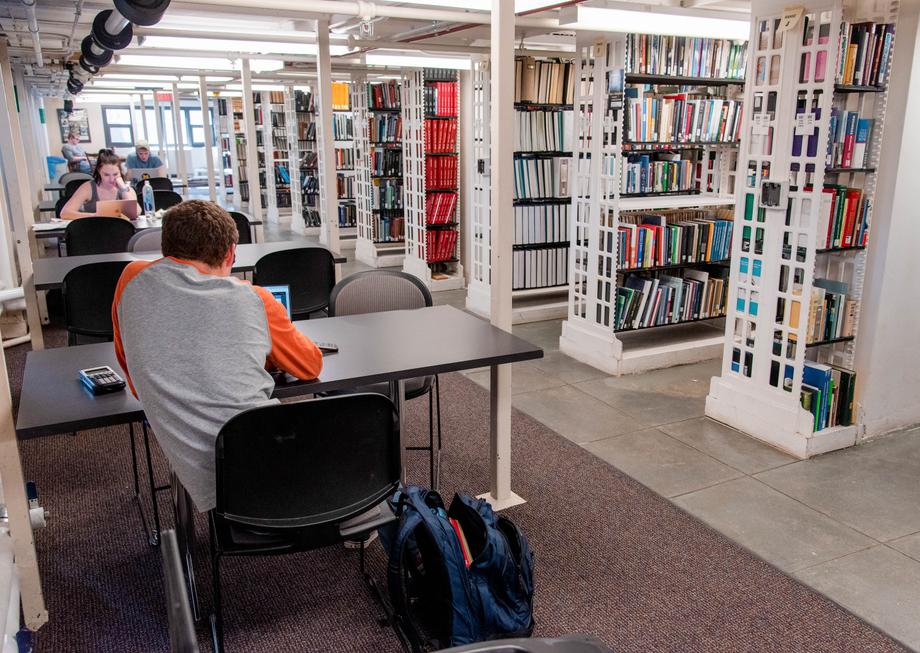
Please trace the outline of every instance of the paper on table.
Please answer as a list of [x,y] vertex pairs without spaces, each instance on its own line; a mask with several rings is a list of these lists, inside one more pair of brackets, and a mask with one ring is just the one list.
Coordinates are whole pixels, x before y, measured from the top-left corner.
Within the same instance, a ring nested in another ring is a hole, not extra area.
[[60,229],[65,227],[67,221],[63,220],[52,219],[52,220],[48,222],[42,222],[33,224],[33,231],[44,231],[51,230]]

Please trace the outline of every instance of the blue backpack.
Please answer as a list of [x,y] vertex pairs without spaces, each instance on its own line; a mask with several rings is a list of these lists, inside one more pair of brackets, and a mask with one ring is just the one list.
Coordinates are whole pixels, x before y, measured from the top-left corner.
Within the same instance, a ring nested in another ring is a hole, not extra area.
[[[533,554],[524,535],[510,519],[496,515],[487,501],[456,493],[448,511],[439,493],[416,486],[409,486],[397,491],[390,504],[400,520],[397,533],[389,548],[388,582],[391,601],[399,623],[416,650],[424,643],[437,649],[504,637],[528,637],[533,629]],[[460,539],[450,519],[461,527],[467,543],[471,562],[468,569]]]

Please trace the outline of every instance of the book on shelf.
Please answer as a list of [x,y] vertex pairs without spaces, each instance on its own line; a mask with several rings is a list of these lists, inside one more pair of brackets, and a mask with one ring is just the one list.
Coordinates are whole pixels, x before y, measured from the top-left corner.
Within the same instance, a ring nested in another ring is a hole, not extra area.
[[571,151],[573,147],[573,119],[574,112],[564,111],[516,111],[515,116],[516,125],[514,151]]
[[515,90],[514,101],[518,103],[551,104],[569,105],[573,103],[575,79],[574,66],[571,62],[547,61],[537,60],[532,57],[517,57],[515,61]]
[[377,218],[374,224],[374,230],[373,237],[374,241],[383,243],[403,241],[405,237],[404,233],[405,221],[403,217],[382,215]]
[[457,82],[453,81],[435,81],[426,84],[425,89],[425,116],[431,116],[452,117],[457,116],[458,101]]
[[527,199],[565,197],[569,196],[570,158],[550,157],[548,158],[514,158],[515,171],[514,178],[514,199]]
[[350,107],[350,101],[349,84],[344,82],[333,82],[332,87],[331,96],[332,110],[348,110]]
[[355,158],[354,151],[349,148],[335,148],[334,152],[335,154],[335,166],[337,170],[350,170],[355,168]]
[[634,85],[625,89],[626,103],[626,133],[629,141],[645,143],[733,143],[740,140],[742,117],[742,101],[716,98],[706,98],[685,93],[668,94],[664,95],[646,92]]
[[402,136],[402,120],[401,116],[392,114],[384,114],[382,115],[374,115],[369,117],[369,138],[372,145],[376,143],[400,143]]
[[456,151],[457,127],[457,121],[426,120],[424,124],[424,131],[425,153],[451,153]]
[[[816,246],[820,249],[862,247],[866,245],[868,236],[870,212],[870,201],[863,193],[862,189],[830,184],[825,184],[822,192],[817,233],[817,241]],[[812,190],[808,186],[804,190]]]
[[844,282],[825,279],[814,279],[809,305],[809,319],[806,340],[807,344],[855,336],[857,302],[849,296],[848,284]]
[[512,254],[512,290],[520,290],[545,288],[568,285],[568,259],[569,247],[553,247],[541,249],[514,250]]
[[355,204],[339,204],[337,208],[338,222],[339,227],[349,228],[350,227],[355,227],[357,223],[357,212]]
[[458,180],[458,169],[456,157],[429,157],[425,159],[425,171],[426,187],[430,189],[439,189],[456,188]]
[[[806,360],[804,364],[800,397],[801,405],[814,416],[813,430],[817,431],[836,426],[847,426],[852,424],[854,412],[855,386],[855,372],[841,367]],[[787,365],[785,383],[791,387],[791,367]]]
[[744,79],[747,49],[746,41],[692,37],[637,34],[628,34],[626,48],[626,72],[636,74],[739,80]]
[[682,270],[682,277],[663,274],[657,276],[633,274],[627,276],[622,286],[617,287],[615,300],[615,330],[626,330],[673,324],[690,321],[724,316],[727,292],[728,276],[726,269],[708,271],[693,269]]
[[444,224],[452,222],[453,220],[457,202],[457,194],[452,192],[434,192],[426,194],[426,203],[425,212],[426,224]]
[[458,231],[454,229],[445,229],[443,230],[432,230],[426,231],[427,259],[428,264],[441,261],[448,261],[454,258],[456,245],[458,238]]
[[570,236],[569,231],[569,222],[570,204],[549,204],[547,205],[517,206],[513,207],[514,221],[514,245],[532,245],[546,243],[553,243],[568,242]]
[[[701,263],[721,262],[730,258],[733,221],[714,217],[703,211],[678,211],[657,213],[621,213],[617,234],[618,241],[617,264],[619,269],[632,269]],[[611,245],[607,242],[606,250],[611,252]]]
[[332,128],[333,126],[333,138],[336,140],[351,140],[354,136],[352,115],[348,114],[339,113],[333,115]]
[[374,190],[372,194],[372,208],[380,210],[398,210],[403,208],[403,184],[401,179],[391,179],[379,180],[372,181],[372,186]]
[[837,168],[863,168],[867,165],[874,120],[861,117],[858,111],[843,111],[833,107],[830,117],[828,130],[830,135],[826,163],[828,167]]
[[336,175],[337,185],[337,193],[338,199],[355,199],[355,177],[338,174]]
[[401,107],[399,84],[395,81],[391,81],[384,83],[367,83],[368,109],[400,109]]
[[370,171],[371,175],[380,176],[402,176],[402,151],[398,149],[372,149],[370,153]]
[[696,188],[694,175],[698,159],[691,154],[676,152],[657,152],[650,154],[628,154],[624,163],[621,191],[625,194],[685,191],[690,191]]
[[836,72],[837,83],[847,85],[883,87],[888,81],[890,55],[894,34],[894,24],[869,22],[851,23],[843,21],[842,25],[837,54],[838,68]]
[[311,91],[307,91],[295,90],[294,95],[294,108],[296,112],[305,113],[315,111],[314,97]]

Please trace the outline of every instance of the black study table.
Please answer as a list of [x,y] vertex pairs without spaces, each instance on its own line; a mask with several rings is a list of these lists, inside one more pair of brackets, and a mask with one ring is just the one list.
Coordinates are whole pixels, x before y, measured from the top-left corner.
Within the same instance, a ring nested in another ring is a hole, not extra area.
[[[117,253],[79,256],[39,258],[33,261],[33,278],[36,290],[49,290],[61,287],[65,276],[71,270],[82,265],[98,262],[146,260],[158,259],[162,256],[159,252],[141,252],[135,253]],[[258,260],[265,255],[273,252],[306,247],[318,247],[305,242],[285,241],[283,242],[261,243],[238,245],[236,249],[236,260],[233,265],[232,272],[248,272],[253,270]],[[337,264],[346,262],[346,257],[333,253],[334,260]]]
[[[339,352],[325,356],[322,373],[318,379],[277,384],[274,396],[281,398],[358,387],[377,382],[389,382],[402,420],[404,381],[415,377],[510,363],[541,358],[542,349],[449,305],[421,309],[336,317],[295,322],[296,327],[313,340],[336,342]],[[18,437],[26,438],[136,422],[143,419],[143,408],[129,391],[93,397],[78,379],[78,370],[107,364],[121,374],[112,342],[29,352],[27,353],[16,427]],[[496,427],[499,422],[510,422],[510,400],[499,391],[500,385],[492,383],[491,388],[491,429],[489,499],[497,510],[524,501],[510,489],[510,456],[498,454],[510,450],[510,432]],[[402,446],[403,474],[405,479],[405,450]],[[395,332],[401,335],[395,341],[392,336]]]

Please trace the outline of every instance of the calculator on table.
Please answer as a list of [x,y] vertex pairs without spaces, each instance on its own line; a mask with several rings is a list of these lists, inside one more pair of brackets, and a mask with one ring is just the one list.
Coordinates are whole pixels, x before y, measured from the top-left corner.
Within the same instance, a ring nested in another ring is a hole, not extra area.
[[126,387],[125,381],[111,368],[107,366],[96,367],[80,370],[79,374],[81,382],[95,395],[110,393],[122,390]]

